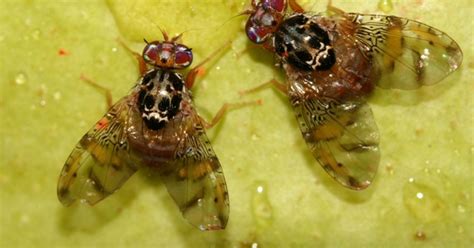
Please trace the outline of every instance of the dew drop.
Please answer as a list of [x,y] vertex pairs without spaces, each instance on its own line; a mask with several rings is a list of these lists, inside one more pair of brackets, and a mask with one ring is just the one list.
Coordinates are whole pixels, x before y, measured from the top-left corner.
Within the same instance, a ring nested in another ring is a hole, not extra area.
[[118,51],[117,47],[112,47],[111,51],[115,53],[116,52]]
[[414,182],[404,184],[403,193],[403,199],[405,206],[414,217],[421,220],[426,221],[430,221],[435,220],[441,217],[445,212],[446,207],[443,201],[439,195],[436,190],[429,186],[420,183]]
[[422,192],[418,192],[416,195],[417,198],[419,199],[423,199],[423,193]]
[[244,248],[257,248],[261,247],[257,241],[255,241],[255,237],[251,239],[253,240],[252,241],[248,241],[240,242],[239,246],[237,247]]
[[20,73],[17,73],[14,80],[16,85],[22,85],[26,83],[28,79],[27,75],[23,72],[18,72]]
[[390,0],[380,0],[378,4],[379,11],[380,10],[386,13],[387,13],[391,11],[392,11],[393,7],[392,1]]
[[415,240],[417,240],[421,241],[426,240],[427,236],[426,235],[423,231],[417,231],[414,236]]
[[252,197],[252,208],[254,217],[257,225],[261,228],[265,228],[271,225],[273,218],[273,212],[271,204],[268,199],[267,190],[267,185],[263,182],[259,181],[254,184],[254,191]]

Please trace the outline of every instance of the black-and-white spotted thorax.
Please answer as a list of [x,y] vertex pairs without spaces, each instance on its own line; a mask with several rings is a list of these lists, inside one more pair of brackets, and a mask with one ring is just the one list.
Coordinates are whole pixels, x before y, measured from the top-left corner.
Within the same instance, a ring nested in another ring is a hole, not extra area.
[[141,79],[139,83],[140,87],[137,104],[139,110],[142,118],[148,128],[154,130],[158,130],[164,127],[180,110],[180,105],[185,92],[184,81],[179,73],[170,70],[156,69],[152,69],[145,74]]
[[303,14],[294,14],[283,21],[274,36],[274,45],[276,53],[281,57],[283,61],[301,70],[307,71],[311,71],[315,70],[320,71],[328,70],[335,64],[336,60],[335,53],[331,45],[331,41],[327,31],[323,30],[311,17]]

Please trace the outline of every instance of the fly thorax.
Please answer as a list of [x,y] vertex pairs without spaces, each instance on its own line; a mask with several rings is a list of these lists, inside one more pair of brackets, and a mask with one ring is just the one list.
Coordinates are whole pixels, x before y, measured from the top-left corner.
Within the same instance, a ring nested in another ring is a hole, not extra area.
[[275,34],[274,41],[274,45],[276,52],[281,58],[285,62],[298,69],[305,71],[321,71],[328,70],[335,64],[336,60],[335,54],[328,32],[319,26],[316,21],[316,16],[309,16],[302,14],[294,14],[283,21]]
[[141,78],[137,104],[139,111],[144,122],[149,129],[158,130],[162,128],[179,113],[183,96],[185,92],[184,81],[181,75],[176,72],[158,69],[154,69],[149,71]]

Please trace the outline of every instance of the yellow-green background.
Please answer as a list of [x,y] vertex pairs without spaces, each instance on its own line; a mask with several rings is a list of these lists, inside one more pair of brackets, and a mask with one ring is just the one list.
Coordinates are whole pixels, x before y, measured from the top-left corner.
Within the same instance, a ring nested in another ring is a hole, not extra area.
[[[370,101],[381,135],[381,162],[374,184],[366,191],[356,192],[345,189],[329,178],[312,157],[305,145],[286,97],[273,90],[266,90],[240,98],[237,91],[255,86],[274,78],[284,80],[283,72],[273,66],[273,55],[250,45],[243,32],[245,17],[230,18],[243,10],[250,0],[231,0],[115,1],[25,1],[3,0],[0,4],[0,145],[0,247],[246,247],[254,243],[262,247],[365,247],[383,244],[396,247],[467,247],[473,245],[473,107],[473,3],[469,0],[415,0],[393,1],[393,8],[387,13],[419,20],[449,33],[463,47],[464,63],[459,70],[441,83],[421,90],[408,92],[379,90]],[[193,48],[196,64],[228,40],[233,40],[233,46],[206,66],[206,75],[198,79],[194,89],[195,105],[199,113],[209,119],[223,103],[262,98],[263,105],[234,111],[216,128],[207,132],[224,169],[230,195],[231,213],[226,231],[202,233],[185,221],[163,185],[143,172],[137,173],[116,193],[93,208],[83,206],[64,208],[56,198],[57,178],[65,160],[77,141],[104,113],[106,106],[102,95],[79,79],[82,73],[111,90],[115,100],[126,94],[136,81],[138,74],[136,62],[116,41],[120,38],[136,51],[141,51],[144,37],[148,40],[161,38],[158,26],[174,35],[184,31],[183,42]],[[381,13],[377,1],[334,1],[334,5],[349,11],[368,13]],[[324,11],[326,1],[303,1],[307,10]],[[59,49],[65,49],[67,56],[58,55]],[[263,193],[256,193],[259,186],[263,187]]]

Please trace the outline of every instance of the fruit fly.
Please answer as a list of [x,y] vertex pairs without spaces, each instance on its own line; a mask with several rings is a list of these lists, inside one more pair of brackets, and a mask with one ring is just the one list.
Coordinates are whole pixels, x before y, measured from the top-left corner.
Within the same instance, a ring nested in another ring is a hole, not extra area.
[[163,31],[164,41],[147,42],[142,54],[135,54],[139,60],[141,76],[131,93],[115,103],[101,119],[81,138],[65,163],[59,178],[57,192],[60,202],[67,207],[78,200],[93,205],[118,190],[126,180],[142,167],[156,169],[183,215],[192,224],[202,230],[213,230],[224,229],[228,221],[229,209],[228,193],[222,168],[205,133],[205,128],[213,126],[232,105],[226,103],[210,123],[200,117],[193,106],[190,90],[201,65],[207,61],[209,57],[196,67],[188,72],[186,78],[175,70],[183,69],[191,65],[193,58],[192,49],[178,42],[180,35],[170,39]]
[[387,89],[416,89],[422,86],[435,84],[457,69],[462,64],[462,51],[456,42],[445,33],[437,29],[416,21],[394,16],[347,13],[328,4],[328,14],[308,14],[293,0],[288,1],[293,13],[287,13],[287,1],[283,0],[253,0],[251,9],[243,13],[249,15],[245,28],[247,37],[253,42],[276,54],[278,62],[285,70],[288,84],[281,84],[274,80],[250,91],[255,90],[267,85],[273,85],[287,95],[293,108],[304,139],[315,158],[328,174],[341,184],[351,189],[359,190],[368,187],[372,182],[379,164],[379,133],[371,110],[366,101],[372,94],[376,86]]

